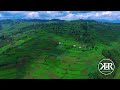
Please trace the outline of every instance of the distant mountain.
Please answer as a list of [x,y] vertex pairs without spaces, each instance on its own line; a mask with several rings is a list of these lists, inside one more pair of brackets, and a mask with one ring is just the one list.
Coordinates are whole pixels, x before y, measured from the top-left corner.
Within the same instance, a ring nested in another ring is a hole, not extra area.
[[84,21],[93,22],[100,22],[113,23],[120,23],[120,20],[113,20],[109,21],[111,20],[99,19],[94,20],[96,19],[92,20],[94,19],[80,19],[78,20],[71,20],[73,21],[77,21],[86,22]]
[[120,23],[120,20],[110,20],[112,21],[108,20],[102,19],[96,19],[98,20],[94,20],[98,22],[102,22],[115,23]]
[[[0,20],[0,22],[4,23],[17,22],[63,22],[67,20],[54,19],[49,20],[47,19],[3,19],[5,20]],[[111,20],[99,19],[94,20],[90,19],[89,20],[87,19],[80,19],[78,20],[70,20],[73,21],[78,21],[85,22],[83,21],[94,22],[102,22],[115,23],[120,23],[120,20],[113,20],[109,21]]]
[[65,20],[56,19],[46,20],[42,19],[44,20],[40,19],[6,19],[4,20],[0,20],[0,22],[6,23],[15,22],[52,22],[50,21],[54,22],[52,21],[57,22],[64,22]]
[[66,20],[54,19],[49,20],[51,21],[55,21],[60,22],[64,22]]

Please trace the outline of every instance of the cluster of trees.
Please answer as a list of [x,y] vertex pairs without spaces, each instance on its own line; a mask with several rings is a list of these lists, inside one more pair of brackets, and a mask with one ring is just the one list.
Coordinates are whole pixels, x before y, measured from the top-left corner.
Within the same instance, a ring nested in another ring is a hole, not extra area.
[[113,60],[114,64],[115,64],[116,68],[118,68],[120,64],[120,49],[116,49],[108,50],[104,49],[102,52],[102,55],[106,57],[107,58],[111,58],[109,59]]
[[[78,20],[76,21],[72,21],[66,22],[68,21],[55,20],[57,19],[53,20],[46,20],[45,21],[45,22],[50,21],[56,21],[58,22],[50,23],[40,23],[43,21],[45,20],[39,20],[34,19],[36,20],[5,20],[1,21],[3,25],[4,24],[8,24],[8,23],[12,24],[16,22],[17,23],[21,22],[22,24],[20,25],[26,25],[27,21],[29,24],[29,22],[33,22],[33,24],[32,25],[28,25],[24,27],[19,28],[19,29],[17,28],[16,30],[14,29],[12,34],[16,34],[21,33],[25,31],[34,30],[41,30],[46,31],[50,33],[54,33],[60,35],[68,35],[74,38],[79,42],[84,44],[85,46],[86,44],[86,48],[91,48],[91,49],[95,47],[96,43],[99,42],[104,44],[109,45],[110,41],[111,42],[110,40],[115,41],[115,39],[118,39],[120,31],[118,29],[120,28],[119,25],[108,24],[100,23],[92,21],[87,20],[89,21],[81,20],[83,21]],[[2,26],[0,23],[0,31],[2,27]]]
[[88,75],[90,79],[113,79],[116,74],[116,72],[115,70],[112,74],[108,75],[105,75],[101,74],[98,70],[97,72],[89,73]]
[[[53,33],[61,35],[70,35],[70,36],[75,38],[77,41],[82,42],[86,44],[90,44],[87,46],[91,46],[94,47],[95,43],[94,44],[94,39],[93,32],[90,31],[90,30],[91,27],[86,23],[79,25],[75,25],[74,23],[70,24],[72,23],[67,23],[63,22],[65,23],[51,23],[47,24],[45,23],[35,24],[22,28],[20,28],[22,29],[18,31],[29,30],[33,30],[31,29],[38,30],[42,30],[46,31],[50,33]],[[88,28],[89,26],[90,28]]]
[[115,65],[115,69],[113,73],[109,75],[106,76],[101,74],[99,71],[95,72],[89,74],[89,78],[94,79],[110,79],[114,78],[115,74],[116,75],[118,67],[120,66],[120,49],[110,49],[112,50],[103,49],[102,54],[104,56],[107,58],[111,59],[114,63]]
[[0,30],[4,29],[2,27],[1,21],[0,23]]
[[88,25],[88,21],[86,25],[85,24],[81,26],[83,26],[84,33],[83,31],[82,39],[83,43],[87,44],[87,46],[86,47],[90,48],[88,47],[94,48],[95,46],[95,38],[93,33],[95,32],[90,31],[90,26]]
[[3,41],[11,41],[13,39],[8,35],[2,35],[1,37],[0,35],[0,40]]
[[[59,20],[38,20],[34,19],[36,20],[16,20],[16,23],[17,22],[21,22],[26,24],[26,22],[33,22],[33,24],[32,25],[28,25],[25,27],[20,28],[13,32],[15,33],[12,34],[16,34],[21,33],[25,31],[32,30],[41,30],[46,31],[50,33],[54,33],[60,35],[68,35],[76,39],[77,41],[86,45],[86,48],[91,48],[91,49],[95,47],[96,42],[99,41],[104,44],[109,45],[110,41],[110,40],[114,40],[113,41],[119,37],[119,35],[120,31],[118,30],[120,27],[117,25],[116,24],[117,28],[115,27],[113,26],[115,25],[109,24],[111,25],[107,24],[108,25],[92,21],[78,21],[80,20],[76,21],[72,21],[66,22]],[[1,23],[11,23],[15,22],[15,20],[14,21],[8,20],[6,20]],[[59,22],[53,23],[41,23],[42,21],[46,21],[44,22],[51,21],[57,21]],[[34,23],[34,22],[38,22],[39,23]],[[1,29],[1,24],[0,27]]]

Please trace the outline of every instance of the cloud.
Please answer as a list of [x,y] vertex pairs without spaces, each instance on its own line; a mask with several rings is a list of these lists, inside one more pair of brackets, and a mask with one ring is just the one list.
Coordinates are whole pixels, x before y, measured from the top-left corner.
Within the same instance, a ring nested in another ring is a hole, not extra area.
[[108,18],[107,19],[111,18],[110,15],[113,13],[110,11],[93,11],[89,12],[91,11],[87,12],[79,12],[75,11],[77,12],[68,12],[67,15],[66,15],[62,17],[60,17],[60,19],[71,20],[84,19],[104,19],[105,17],[105,20],[107,15],[107,18],[109,15],[109,18]]
[[58,16],[62,14],[58,11],[46,11],[46,15],[47,14],[51,16]]
[[1,11],[0,14],[0,19],[57,19],[72,20],[84,19],[97,20],[101,20],[99,19],[104,20],[110,20],[108,21],[116,20],[120,20],[120,11]]
[[11,14],[17,14],[26,13],[26,11],[4,11]]
[[27,13],[26,14],[26,18],[34,19],[37,18],[39,19],[40,18],[39,13],[40,12],[29,12]]
[[0,14],[0,17],[2,17],[2,14]]

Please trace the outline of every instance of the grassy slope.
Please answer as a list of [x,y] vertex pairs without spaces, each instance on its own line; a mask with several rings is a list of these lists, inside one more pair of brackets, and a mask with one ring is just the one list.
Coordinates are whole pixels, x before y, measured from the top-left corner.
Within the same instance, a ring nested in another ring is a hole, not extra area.
[[[61,36],[44,32],[38,31],[32,35],[27,34],[30,32],[31,31],[27,32],[26,30],[26,33],[21,33],[19,36],[25,36],[27,35],[27,37],[21,37],[21,40],[17,40],[18,34],[14,36],[15,41],[5,46],[0,48],[0,64],[2,64],[4,65],[0,67],[0,78],[26,78],[41,78],[39,79],[47,78],[45,79],[53,78],[55,79],[60,78],[64,79],[75,78],[89,78],[88,75],[89,73],[97,71],[97,67],[98,61],[102,58],[104,58],[101,53],[103,48],[112,48],[117,47],[120,45],[117,43],[113,43],[113,45],[108,47],[108,46],[105,45],[100,43],[97,44],[98,49],[96,51],[95,49],[86,51],[84,52],[82,51],[84,48],[79,49],[78,47],[81,46],[81,43],[79,43],[69,36]],[[74,44],[78,46],[77,47],[73,47]],[[61,45],[57,44],[61,41]]]

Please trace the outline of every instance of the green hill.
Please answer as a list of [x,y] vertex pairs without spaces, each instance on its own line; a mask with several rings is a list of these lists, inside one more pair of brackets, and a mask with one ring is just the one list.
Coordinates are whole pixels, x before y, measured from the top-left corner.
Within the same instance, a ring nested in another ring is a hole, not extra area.
[[[54,20],[42,22],[38,20],[2,20],[0,24],[0,78],[3,79],[14,79],[18,78],[23,79],[92,79],[101,78],[99,79],[106,78],[120,78],[119,75],[120,47],[120,42],[119,44],[120,38],[120,24],[110,23],[102,23],[94,21],[80,20],[70,21],[66,21]],[[104,76],[100,73],[98,72],[97,65],[99,61],[104,58],[111,58],[114,62],[117,67],[114,73],[108,76]]]

